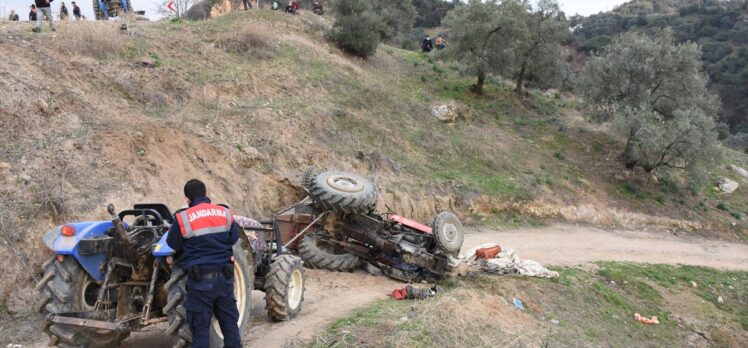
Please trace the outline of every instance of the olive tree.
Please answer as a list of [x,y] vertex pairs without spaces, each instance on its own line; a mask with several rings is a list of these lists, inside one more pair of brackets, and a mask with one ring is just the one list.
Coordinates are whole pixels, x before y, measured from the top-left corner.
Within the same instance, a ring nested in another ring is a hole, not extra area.
[[344,50],[364,58],[366,58],[374,54],[381,41],[381,36],[379,30],[381,26],[381,20],[374,10],[370,2],[366,0],[337,0],[332,3],[332,12],[335,18],[333,26],[328,34],[328,38],[339,47]]
[[464,72],[477,77],[477,82],[470,88],[473,93],[482,93],[483,86],[487,73],[505,74],[510,72],[516,61],[516,50],[527,40],[528,32],[525,17],[527,13],[526,3],[513,0],[505,0],[499,3],[495,0],[482,1],[478,0],[469,0],[466,4],[457,6],[447,14],[443,22],[449,31],[450,47],[445,51],[444,56],[449,59],[457,60],[464,67]]
[[417,14],[416,10],[411,0],[379,0],[372,2],[374,11],[378,14],[381,19],[381,24],[379,28],[380,35],[383,41],[389,42],[396,37],[409,31],[413,27]]
[[554,80],[561,76],[564,54],[562,48],[562,43],[569,35],[569,27],[564,14],[560,10],[558,0],[539,0],[533,12],[525,15],[529,34],[527,38],[517,49],[516,85],[515,92],[521,95],[525,80],[529,76],[543,85],[555,85]]
[[613,40],[601,55],[591,58],[581,87],[584,98],[600,121],[610,120],[613,126],[626,137],[626,145],[622,158],[627,168],[640,167],[648,173],[660,167],[679,168],[688,168],[717,154],[717,133],[714,121],[719,111],[719,101],[707,88],[707,80],[702,72],[699,46],[693,43],[674,44],[672,33],[667,30],[653,37],[632,33],[626,33]]

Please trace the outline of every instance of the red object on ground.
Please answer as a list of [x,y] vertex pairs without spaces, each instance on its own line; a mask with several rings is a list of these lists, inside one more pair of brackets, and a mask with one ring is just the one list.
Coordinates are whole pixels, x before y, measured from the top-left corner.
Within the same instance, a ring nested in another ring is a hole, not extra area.
[[408,292],[406,288],[401,288],[403,289],[397,289],[392,292],[389,296],[397,300],[402,300],[406,298],[408,294]]
[[491,259],[495,258],[497,254],[501,252],[501,247],[497,245],[498,246],[492,247],[477,249],[475,254],[477,259]]
[[420,231],[427,233],[432,233],[432,228],[416,221],[393,214],[394,215],[389,215],[389,220],[393,221]]

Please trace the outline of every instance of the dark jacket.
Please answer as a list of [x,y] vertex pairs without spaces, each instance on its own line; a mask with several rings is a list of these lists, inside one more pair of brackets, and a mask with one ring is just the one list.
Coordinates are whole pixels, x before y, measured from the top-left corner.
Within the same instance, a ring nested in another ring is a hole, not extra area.
[[73,6],[73,13],[76,18],[80,18],[81,16],[80,8],[77,4]]
[[423,40],[422,45],[422,50],[425,51],[431,51],[433,48],[433,43],[431,39],[429,38],[427,38]]
[[[181,265],[184,269],[188,269],[193,266],[198,265],[207,270],[217,270],[230,263],[233,252],[232,248],[239,238],[239,230],[237,224],[233,222],[233,216],[227,217],[232,221],[231,227],[224,232],[207,234],[185,238],[177,221],[177,216],[181,212],[177,212],[174,219],[175,223],[171,225],[167,238],[167,244],[178,253],[182,251]],[[203,197],[196,200],[190,204],[190,208],[194,207],[201,204],[210,204],[210,199]]]
[[39,8],[50,7],[53,0],[35,0],[35,4],[37,8]]
[[29,15],[29,21],[36,21],[37,19],[37,11],[35,10],[30,10]]

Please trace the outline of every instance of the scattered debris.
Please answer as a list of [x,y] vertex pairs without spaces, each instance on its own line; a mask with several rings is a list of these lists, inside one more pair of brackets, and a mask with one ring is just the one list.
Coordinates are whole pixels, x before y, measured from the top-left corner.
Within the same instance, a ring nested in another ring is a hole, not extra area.
[[501,250],[494,258],[478,260],[477,250],[484,250],[499,247],[499,245],[494,243],[485,243],[471,249],[464,255],[460,256],[465,266],[464,272],[460,272],[461,275],[477,272],[482,272],[488,274],[500,275],[511,274],[517,274],[527,276],[549,278],[555,278],[559,276],[558,272],[550,271],[541,264],[532,260],[521,260],[512,248]]
[[724,302],[723,298],[720,296],[718,296],[717,302],[721,304],[725,303]]
[[490,259],[495,258],[497,254],[501,252],[502,248],[498,245],[496,245],[496,246],[478,249],[475,255],[477,259]]
[[549,321],[552,323],[558,325],[560,324],[560,321],[556,319],[553,319]]
[[524,310],[525,308],[523,303],[520,299],[516,298],[513,298],[513,303],[516,308],[520,310]]
[[739,186],[739,185],[736,181],[729,179],[725,177],[719,177],[717,181],[717,185],[720,191],[724,193],[730,194],[737,190]]
[[635,313],[634,316],[635,319],[640,322],[646,324],[659,324],[658,318],[655,316],[650,317],[652,318],[647,318],[642,316],[638,313]]
[[416,288],[411,286],[407,286],[400,289],[395,289],[389,296],[396,300],[411,299],[425,299],[431,297],[433,297],[442,290],[437,286],[429,288]]
[[698,286],[698,284],[694,281],[692,281],[690,282],[693,288],[697,288]]

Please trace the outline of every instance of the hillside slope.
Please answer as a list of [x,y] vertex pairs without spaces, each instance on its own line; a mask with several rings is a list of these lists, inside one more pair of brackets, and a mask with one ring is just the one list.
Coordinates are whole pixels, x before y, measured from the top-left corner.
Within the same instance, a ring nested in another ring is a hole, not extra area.
[[[352,170],[374,177],[379,184],[382,204],[426,222],[439,210],[452,209],[469,223],[521,223],[539,218],[555,218],[622,226],[659,225],[733,240],[744,238],[744,223],[737,219],[748,210],[745,189],[726,197],[711,190],[712,184],[688,194],[679,175],[654,177],[625,171],[616,159],[622,145],[617,138],[581,119],[574,98],[532,91],[520,100],[501,79],[492,78],[483,97],[467,93],[471,79],[459,75],[459,66],[440,63],[425,55],[384,46],[367,62],[347,56],[321,39],[330,20],[307,13],[297,17],[263,11],[233,14],[201,23],[130,23],[128,32],[120,32],[118,23],[67,22],[55,33],[32,35],[26,23],[0,24],[0,176],[0,191],[6,199],[0,202],[0,257],[19,261],[1,265],[0,304],[10,295],[9,307],[24,309],[31,293],[28,286],[49,254],[39,240],[44,231],[64,221],[107,218],[102,207],[111,202],[121,209],[140,201],[163,202],[175,209],[183,205],[181,189],[184,182],[194,176],[205,180],[215,201],[228,203],[239,213],[263,217],[303,196],[299,178],[307,166]],[[431,116],[430,107],[454,100],[460,107],[462,117],[454,124],[443,124]],[[748,162],[743,154],[731,153],[728,162],[743,165]],[[713,173],[738,178],[721,167]],[[717,209],[718,202],[730,209]]]

